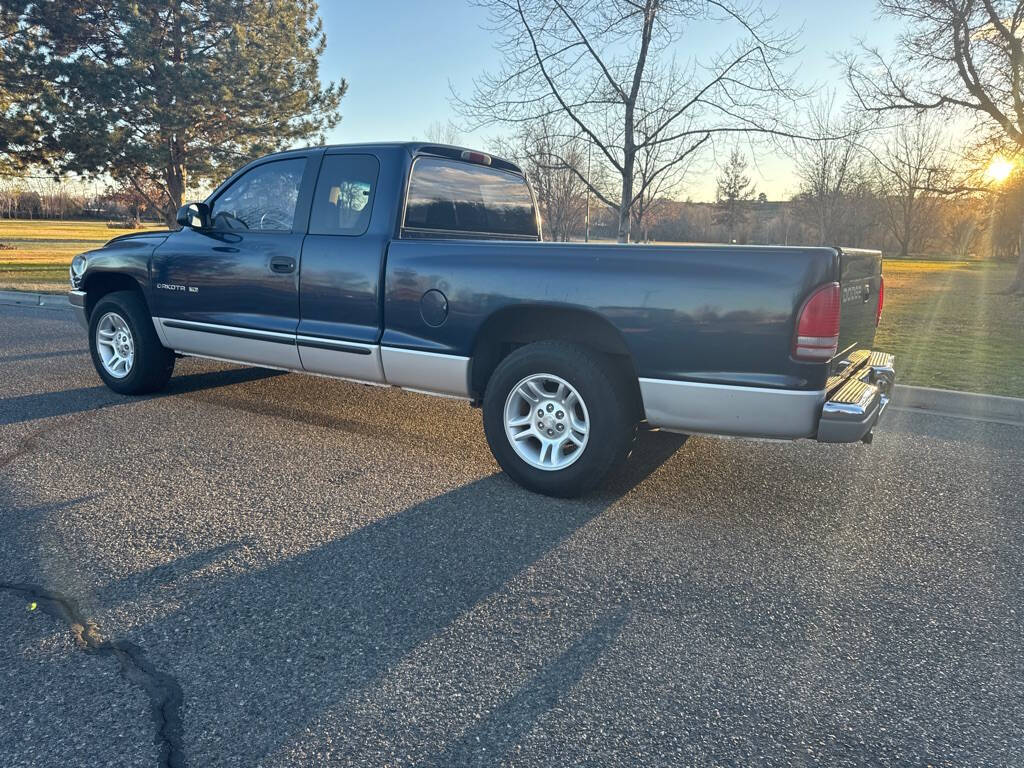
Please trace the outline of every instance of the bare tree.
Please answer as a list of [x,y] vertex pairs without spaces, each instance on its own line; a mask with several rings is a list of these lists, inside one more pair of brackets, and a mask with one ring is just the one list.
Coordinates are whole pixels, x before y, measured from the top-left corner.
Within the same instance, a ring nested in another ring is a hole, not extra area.
[[148,212],[158,218],[162,213],[159,208],[154,208],[150,201],[159,199],[159,190],[153,182],[116,178],[107,186],[103,199],[124,208],[125,216],[123,223],[134,228],[140,227],[143,213]]
[[[1024,97],[1021,86],[1024,75],[1024,3],[1020,0],[878,0],[882,13],[906,23],[891,56],[865,44],[858,53],[843,56],[849,83],[866,109],[874,111],[908,110],[917,112],[943,111],[973,118],[979,143],[987,141],[1008,145],[1017,153],[1024,153]],[[1008,290],[1024,294],[1024,237],[1020,241],[1017,275]]]
[[499,152],[518,162],[522,167],[535,192],[543,221],[543,230],[547,240],[566,241],[583,226],[585,214],[586,162],[584,142],[577,136],[566,136],[566,131],[558,126],[559,116],[549,115],[530,123],[521,124],[514,138],[497,142]]
[[811,106],[808,133],[815,139],[795,141],[793,155],[796,176],[800,182],[799,195],[800,206],[807,214],[817,231],[817,243],[824,245],[851,244],[843,241],[851,227],[846,225],[861,211],[851,204],[865,184],[867,171],[862,152],[857,143],[864,129],[863,118],[850,112],[840,112],[837,107],[834,94],[828,94]]
[[877,185],[877,194],[888,229],[898,244],[900,256],[904,257],[926,245],[929,238],[934,233],[940,198],[936,191],[948,189],[947,179],[948,174],[944,166],[942,130],[936,122],[925,115],[910,120],[895,127],[883,140],[880,147],[872,152],[872,174]]
[[747,171],[747,162],[739,148],[734,147],[717,180],[717,209],[715,223],[725,227],[727,242],[734,242],[740,226],[745,223],[747,215],[746,203],[754,196],[754,188]]
[[[754,0],[476,0],[487,10],[505,62],[499,70],[479,77],[469,98],[454,97],[457,108],[475,126],[530,122],[544,115],[563,114],[574,132],[582,135],[618,180],[617,193],[611,193],[584,179],[597,199],[618,212],[618,241],[629,241],[633,207],[659,178],[706,147],[717,134],[737,133],[784,134],[785,104],[796,95],[784,66],[794,50],[794,35],[775,31],[775,19]],[[679,64],[672,52],[685,33],[700,35],[700,24],[715,24],[718,34],[733,32],[736,41],[709,57]],[[664,162],[638,178],[637,157],[647,149],[664,144]]]
[[1020,223],[1024,215],[1024,173],[1018,170],[1010,175],[1000,186],[999,194],[990,196],[987,214],[989,229],[989,252],[992,257],[1000,260],[1017,258],[1022,234]]
[[982,198],[976,195],[955,201],[947,207],[943,225],[943,236],[951,251],[957,258],[966,259],[978,249],[987,230],[986,222],[990,217]]
[[650,227],[663,208],[664,198],[677,190],[683,178],[689,170],[694,157],[692,153],[678,162],[670,162],[673,148],[670,143],[656,143],[639,147],[636,160],[634,188],[638,190],[633,203],[631,230],[639,233],[644,241],[648,241]]
[[462,140],[458,127],[450,120],[443,123],[439,120],[431,123],[427,128],[425,134],[425,140],[432,143],[451,145],[457,145],[461,144]]

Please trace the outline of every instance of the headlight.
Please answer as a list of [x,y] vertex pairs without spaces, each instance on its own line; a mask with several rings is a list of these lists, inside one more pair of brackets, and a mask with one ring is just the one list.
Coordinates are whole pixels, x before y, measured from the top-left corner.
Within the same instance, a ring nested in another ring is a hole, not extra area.
[[73,289],[78,289],[81,284],[83,275],[86,268],[87,260],[84,255],[79,254],[74,257],[71,263],[69,271],[71,285]]

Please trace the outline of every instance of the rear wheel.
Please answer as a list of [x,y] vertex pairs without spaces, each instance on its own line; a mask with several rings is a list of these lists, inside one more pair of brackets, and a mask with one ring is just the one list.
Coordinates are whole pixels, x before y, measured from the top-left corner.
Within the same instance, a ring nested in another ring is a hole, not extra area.
[[162,346],[153,326],[151,318],[141,297],[133,291],[117,291],[100,298],[90,315],[89,338],[91,355],[96,370],[106,385],[117,393],[134,395],[148,393],[163,389],[174,370],[174,353]]
[[581,495],[597,486],[614,466],[626,458],[635,426],[629,391],[623,386],[623,378],[608,358],[585,348],[562,342],[537,342],[516,350],[501,362],[488,382],[483,404],[484,428],[491,450],[504,471],[519,484],[543,494],[565,497]]

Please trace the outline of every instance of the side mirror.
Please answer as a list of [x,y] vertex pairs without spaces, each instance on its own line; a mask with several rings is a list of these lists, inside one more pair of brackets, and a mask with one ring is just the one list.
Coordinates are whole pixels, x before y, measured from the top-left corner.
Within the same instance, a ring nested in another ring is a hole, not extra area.
[[210,223],[210,207],[204,203],[190,203],[180,207],[177,212],[176,217],[177,224],[182,227],[187,227],[195,229],[205,229],[209,227]]

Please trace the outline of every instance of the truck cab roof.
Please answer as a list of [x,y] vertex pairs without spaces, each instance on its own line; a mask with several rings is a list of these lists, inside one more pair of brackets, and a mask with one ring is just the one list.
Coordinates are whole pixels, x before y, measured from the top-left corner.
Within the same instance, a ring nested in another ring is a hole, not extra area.
[[406,151],[410,156],[427,155],[463,160],[466,153],[486,156],[490,161],[487,165],[502,170],[523,174],[523,170],[519,165],[503,158],[468,147],[424,141],[396,141],[394,142],[364,142],[317,145],[291,149],[260,157],[261,162],[271,158],[285,157],[312,150],[343,150],[358,149],[370,152],[391,151]]

